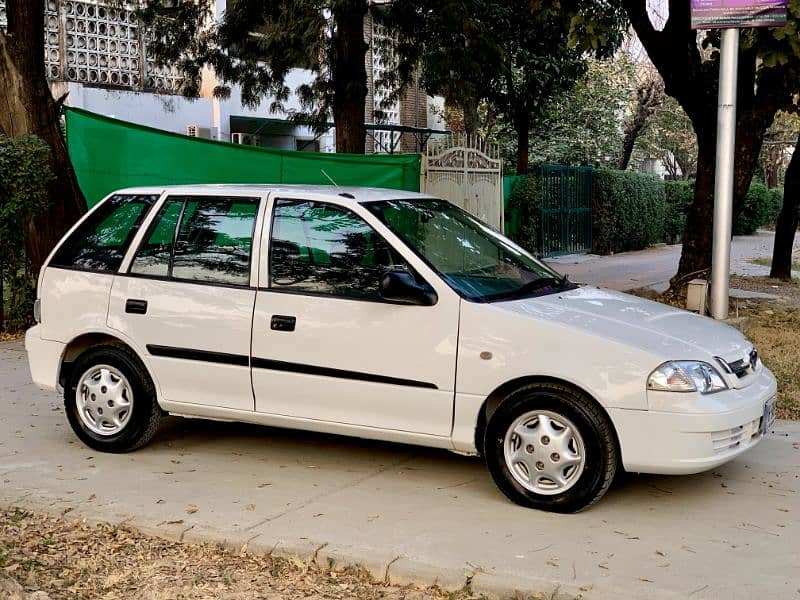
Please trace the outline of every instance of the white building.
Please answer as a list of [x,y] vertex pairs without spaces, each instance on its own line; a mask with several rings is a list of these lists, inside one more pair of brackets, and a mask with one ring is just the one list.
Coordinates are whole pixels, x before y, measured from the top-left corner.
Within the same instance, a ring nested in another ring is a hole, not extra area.
[[[330,130],[318,137],[308,128],[288,121],[285,113],[269,112],[270,98],[264,98],[259,108],[254,109],[242,106],[240,89],[234,85],[228,99],[216,99],[211,92],[216,84],[214,73],[209,70],[204,77],[200,98],[191,100],[176,94],[181,76],[174,68],[160,68],[147,56],[146,35],[138,25],[131,10],[103,0],[43,0],[46,4],[45,27],[45,54],[47,73],[55,97],[68,93],[66,104],[108,116],[169,131],[213,139],[295,150],[335,151],[334,131]],[[412,107],[403,106],[389,112],[385,123],[425,128],[433,116],[429,109],[432,101],[423,91],[404,95],[414,99]],[[398,151],[414,151],[413,135],[404,134],[402,140],[396,139],[401,133],[370,132],[367,151],[387,151],[391,140]],[[381,95],[374,90],[375,72],[380,67],[371,44],[366,61],[370,90],[365,118],[371,124]],[[311,72],[298,69],[291,72],[286,82],[291,91],[312,79]],[[299,100],[293,94],[284,104],[287,111],[300,110]],[[365,22],[368,43],[377,34],[369,17]],[[0,28],[7,22],[5,0],[0,0]],[[216,14],[219,19],[225,10],[227,0],[216,0]],[[433,126],[444,129],[438,120]]]

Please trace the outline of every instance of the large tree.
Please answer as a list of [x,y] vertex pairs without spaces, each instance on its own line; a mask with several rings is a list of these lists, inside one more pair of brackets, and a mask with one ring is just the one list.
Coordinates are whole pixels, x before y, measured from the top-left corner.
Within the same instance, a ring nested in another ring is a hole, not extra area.
[[635,149],[635,156],[643,158],[658,158],[665,167],[670,179],[689,179],[695,177],[697,160],[697,138],[692,127],[691,122],[684,111],[673,97],[665,97],[660,107],[655,111],[645,132],[637,141]]
[[392,3],[388,10],[387,21],[398,36],[407,61],[420,62],[423,81],[429,90],[443,94],[449,102],[463,108],[466,131],[475,131],[479,103],[486,101],[512,126],[517,138],[517,174],[527,173],[529,156],[528,137],[533,124],[540,118],[547,100],[571,88],[582,74],[591,55],[608,56],[620,45],[623,32],[623,14],[617,1],[553,0],[525,3],[512,0],[501,0],[457,2],[453,0],[406,0]]
[[631,105],[631,89],[635,87],[634,65],[623,55],[614,59],[601,61],[591,60],[586,73],[580,77],[572,89],[549,100],[540,111],[542,115],[532,124],[530,156],[533,163],[552,163],[614,168],[618,166],[619,156],[624,140],[623,119],[634,111]]
[[[698,141],[697,175],[694,199],[688,214],[683,249],[678,270],[670,283],[673,290],[682,288],[690,278],[707,271],[711,264],[714,180],[716,153],[716,119],[719,65],[719,30],[710,30],[698,37],[698,33],[690,28],[690,3],[685,0],[668,0],[669,14],[662,30],[658,30],[650,21],[645,0],[623,0],[627,12],[638,36],[665,82],[665,92],[677,100],[692,122]],[[800,76],[800,37],[797,33],[800,22],[800,4],[792,2],[789,21],[784,28],[743,30],[739,51],[736,139],[736,162],[734,178],[734,213],[737,217],[743,208],[745,196],[756,167],[764,136],[778,110],[790,104]]]
[[48,186],[49,208],[32,219],[26,241],[27,258],[34,273],[38,271],[46,257],[63,234],[87,208],[68,157],[59,122],[59,102],[53,98],[47,81],[44,60],[44,3],[36,0],[7,0],[7,26],[5,30],[0,29],[0,107],[0,132],[11,137],[23,134],[32,134],[43,140],[50,148],[50,169],[55,176]]
[[[230,0],[222,19],[217,21],[213,11],[216,3],[211,0],[152,0],[138,15],[148,28],[151,40],[147,49],[158,62],[177,64],[185,78],[181,91],[185,96],[196,97],[200,92],[205,67],[211,67],[220,82],[212,92],[219,97],[229,96],[231,84],[240,86],[243,104],[254,107],[269,98],[271,111],[281,112],[292,91],[298,95],[302,110],[288,113],[296,122],[312,126],[318,133],[326,130],[331,117],[336,128],[336,152],[364,153],[366,137],[364,122],[368,89],[365,62],[368,46],[365,41],[364,20],[370,8],[369,0],[289,0],[278,2],[263,0]],[[293,68],[308,69],[313,75],[313,79],[291,91],[287,85],[287,78]]]

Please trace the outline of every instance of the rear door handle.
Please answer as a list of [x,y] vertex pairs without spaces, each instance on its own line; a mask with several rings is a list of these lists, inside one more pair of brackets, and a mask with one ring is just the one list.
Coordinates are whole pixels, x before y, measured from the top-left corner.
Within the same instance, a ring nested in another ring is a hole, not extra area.
[[283,315],[272,315],[270,325],[271,330],[280,331],[285,331],[289,332],[295,330],[296,321],[296,317]]
[[147,310],[148,304],[146,300],[136,299],[127,299],[125,306],[125,312],[132,314],[146,314]]

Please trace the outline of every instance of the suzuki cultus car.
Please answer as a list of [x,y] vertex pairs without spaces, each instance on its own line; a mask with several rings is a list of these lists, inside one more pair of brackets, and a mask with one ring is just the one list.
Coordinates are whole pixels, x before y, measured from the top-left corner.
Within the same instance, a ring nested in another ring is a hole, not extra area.
[[574,284],[489,227],[445,200],[394,190],[304,186],[204,185],[126,189],[106,197],[65,235],[41,269],[35,311],[39,323],[27,332],[26,344],[33,381],[46,388],[63,390],[67,416],[76,435],[94,450],[128,452],[149,442],[165,414],[248,422],[422,445],[482,456],[502,493],[521,505],[559,512],[579,511],[601,498],[619,470],[665,474],[697,473],[729,461],[760,442],[773,421],[777,382],[739,331],[707,318],[621,293]]

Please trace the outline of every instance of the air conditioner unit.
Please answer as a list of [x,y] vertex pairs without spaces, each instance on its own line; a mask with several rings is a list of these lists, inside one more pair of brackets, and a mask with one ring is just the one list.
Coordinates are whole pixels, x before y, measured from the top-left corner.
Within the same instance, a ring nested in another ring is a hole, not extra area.
[[211,129],[207,127],[201,127],[195,124],[189,124],[186,128],[186,135],[190,137],[202,138],[207,139],[211,139]]
[[231,142],[235,144],[251,145],[256,146],[260,146],[261,140],[261,136],[257,135],[242,133],[231,133]]

